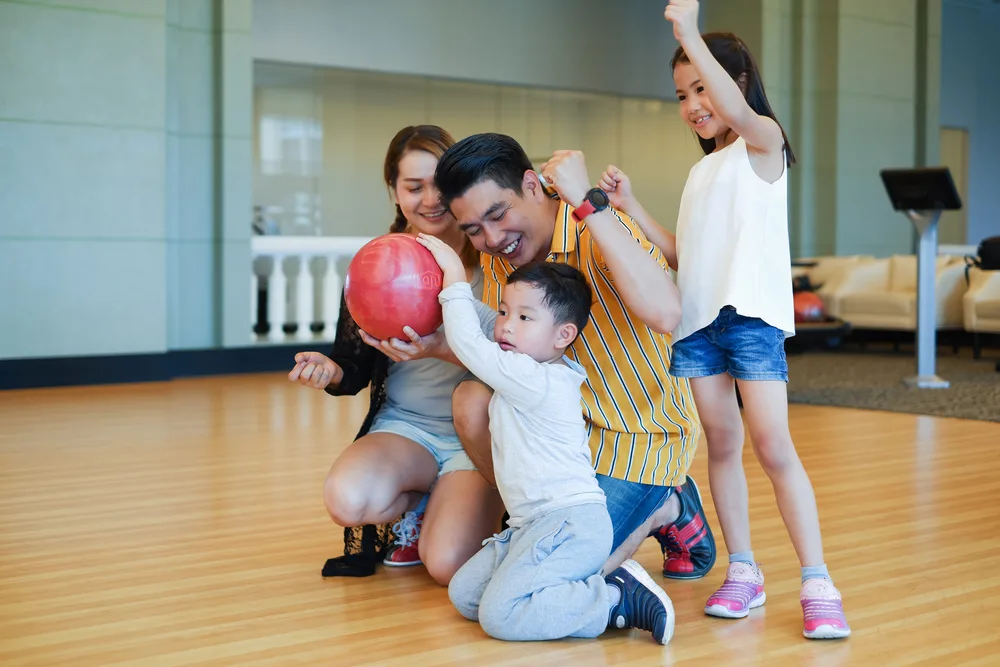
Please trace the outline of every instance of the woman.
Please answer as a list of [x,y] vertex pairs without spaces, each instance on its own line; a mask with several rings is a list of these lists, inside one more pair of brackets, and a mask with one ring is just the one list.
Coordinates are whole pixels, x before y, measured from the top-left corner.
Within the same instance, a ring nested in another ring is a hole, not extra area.
[[[331,518],[345,528],[345,556],[327,562],[324,576],[365,576],[373,573],[378,559],[395,566],[423,563],[435,581],[446,586],[454,574],[494,531],[503,507],[498,495],[475,469],[458,440],[452,421],[451,395],[456,385],[469,375],[446,351],[442,330],[421,339],[408,328],[409,341],[377,341],[358,329],[342,299],[336,337],[330,357],[314,352],[299,353],[288,379],[338,395],[353,395],[369,385],[371,398],[369,411],[356,439],[332,465],[324,485],[324,500]],[[433,235],[450,245],[462,258],[470,281],[481,296],[482,276],[477,254],[451,214],[442,206],[433,178],[438,159],[455,140],[438,126],[422,125],[403,128],[392,140],[384,162],[384,179],[396,202],[396,217],[389,232]]]

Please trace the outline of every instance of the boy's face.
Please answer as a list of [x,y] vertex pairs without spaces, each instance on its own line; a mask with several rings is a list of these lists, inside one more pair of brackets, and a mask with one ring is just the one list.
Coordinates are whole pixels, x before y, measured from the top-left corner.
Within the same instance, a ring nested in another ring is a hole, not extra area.
[[542,290],[528,283],[518,282],[504,288],[494,329],[494,338],[501,348],[526,354],[540,362],[547,362],[561,357],[577,335],[577,326],[571,323],[557,323],[548,307],[543,302],[544,294]]

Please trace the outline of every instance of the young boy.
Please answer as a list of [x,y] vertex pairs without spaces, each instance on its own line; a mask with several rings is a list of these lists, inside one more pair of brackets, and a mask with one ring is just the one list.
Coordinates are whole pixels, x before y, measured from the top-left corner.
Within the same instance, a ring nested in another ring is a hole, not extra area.
[[581,366],[564,355],[588,320],[593,294],[581,272],[566,264],[536,262],[520,267],[509,276],[493,329],[494,343],[484,334],[478,311],[490,310],[474,298],[459,256],[441,240],[421,234],[417,240],[431,251],[443,271],[442,303],[446,338],[455,355],[478,378],[494,390],[489,409],[492,449],[497,486],[509,514],[508,529],[493,538],[455,574],[449,585],[449,598],[466,619],[478,620],[486,633],[501,640],[544,640],[568,637],[599,637],[608,627],[650,630],[658,643],[667,644],[674,630],[674,612],[669,596],[631,559],[605,577],[599,573],[612,547],[613,532],[603,493],[596,480],[581,409],[581,385],[587,378]]

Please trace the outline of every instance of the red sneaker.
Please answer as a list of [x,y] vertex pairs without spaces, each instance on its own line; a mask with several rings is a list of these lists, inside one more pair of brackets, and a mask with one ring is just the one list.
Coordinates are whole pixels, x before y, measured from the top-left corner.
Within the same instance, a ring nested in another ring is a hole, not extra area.
[[716,559],[716,547],[713,535],[704,512],[699,491],[693,479],[689,475],[685,484],[678,488],[676,492],[680,503],[680,515],[675,522],[661,528],[653,534],[660,544],[664,555],[663,577],[676,579],[696,579],[705,576],[712,568]]
[[383,561],[386,566],[397,567],[420,565],[422,562],[419,556],[418,547],[419,535],[424,515],[411,511],[405,513],[401,519],[393,525],[393,531],[397,538],[388,551]]

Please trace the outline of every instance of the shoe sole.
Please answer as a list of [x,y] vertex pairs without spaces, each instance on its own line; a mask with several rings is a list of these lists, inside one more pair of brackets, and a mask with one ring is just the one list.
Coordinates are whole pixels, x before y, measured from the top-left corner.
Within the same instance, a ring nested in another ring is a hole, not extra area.
[[848,637],[851,633],[850,628],[835,628],[829,625],[822,625],[810,632],[803,629],[803,637],[810,639],[839,639]]
[[699,505],[702,509],[702,512],[705,516],[706,539],[710,540],[712,545],[712,558],[706,567],[701,572],[681,573],[674,572],[663,569],[662,574],[665,578],[677,580],[691,580],[703,578],[710,572],[716,563],[717,555],[714,538],[710,527],[707,522],[707,514],[704,513],[704,506],[702,500],[702,496],[699,488],[691,477],[691,482],[694,486]]
[[766,600],[766,593],[761,593],[758,597],[751,601],[747,609],[740,612],[735,612],[720,605],[705,606],[705,614],[714,617],[734,619],[744,618],[748,615],[750,610],[763,606]]
[[[710,567],[703,572],[680,573],[664,570],[662,573],[665,578],[677,580],[692,580],[704,578],[712,568]],[[714,567],[714,562],[712,564]]]
[[385,566],[398,568],[415,566],[423,564],[421,560],[412,561],[408,562],[392,562],[388,560],[384,560],[383,563]]
[[666,621],[664,634],[660,643],[666,645],[672,638],[674,632],[675,622],[675,614],[671,599],[662,588],[657,585],[643,568],[635,560],[626,560],[621,566],[648,589],[653,592],[664,605],[666,612]]

